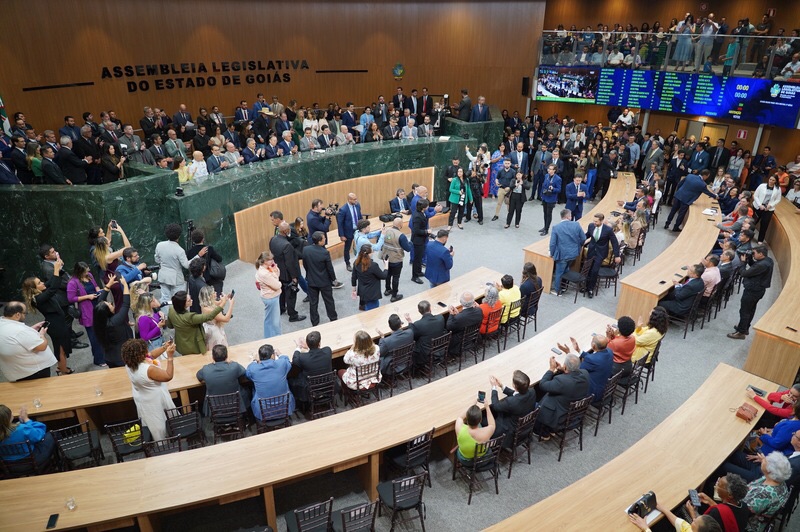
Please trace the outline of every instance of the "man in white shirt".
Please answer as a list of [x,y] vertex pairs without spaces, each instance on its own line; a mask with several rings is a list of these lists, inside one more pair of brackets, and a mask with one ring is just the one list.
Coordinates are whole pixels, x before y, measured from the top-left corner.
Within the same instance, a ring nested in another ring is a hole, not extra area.
[[402,128],[401,134],[401,138],[405,140],[416,140],[418,137],[418,131],[415,125],[415,120],[412,118],[407,118],[407,125]]
[[608,66],[613,67],[618,67],[622,66],[622,64],[624,57],[617,47],[614,47],[612,51],[608,56]]
[[43,327],[44,321],[30,328],[24,322],[27,311],[26,304],[13,300],[5,305],[3,315],[0,319],[0,370],[10,382],[50,377],[50,367],[55,365],[57,361],[45,337],[47,329]]
[[792,55],[792,60],[784,66],[779,76],[774,79],[778,80],[784,80],[788,79],[792,77],[800,72],[800,53],[796,53]]
[[633,121],[633,115],[626,107],[623,111],[622,115],[619,116],[617,120],[618,123],[621,123],[627,127],[628,126],[632,125]]

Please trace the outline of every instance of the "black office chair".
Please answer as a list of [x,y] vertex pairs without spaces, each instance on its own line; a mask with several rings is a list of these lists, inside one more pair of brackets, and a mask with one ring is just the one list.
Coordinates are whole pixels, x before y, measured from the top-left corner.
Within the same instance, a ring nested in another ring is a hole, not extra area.
[[334,532],[374,532],[379,500],[332,511],[331,519]]
[[104,427],[110,438],[117,462],[122,463],[126,457],[132,456],[138,453],[143,453],[142,442],[152,440],[148,427],[143,426],[140,417],[134,420],[113,424],[106,424]]
[[579,439],[579,447],[582,452],[584,423],[587,411],[595,396],[591,395],[587,397],[570,403],[565,422],[551,434],[551,439],[559,441],[559,452],[558,461],[560,462],[566,442],[572,434],[576,434]]
[[289,414],[290,396],[288,392],[285,394],[264,398],[259,398],[258,402],[261,419],[256,421],[257,434],[259,434],[272,431],[291,426],[292,422]]
[[288,531],[293,532],[320,531],[328,531],[332,530],[332,512],[333,496],[326,501],[290,511],[284,515]]
[[88,420],[81,423],[61,429],[51,431],[57,443],[60,459],[65,470],[71,470],[85,467],[100,466],[105,457],[99,439],[98,431],[90,430]]
[[511,453],[508,475],[510,479],[513,466],[517,459],[517,451],[521,446],[527,453],[527,464],[531,465],[531,449],[533,441],[533,427],[538,416],[540,410],[537,408],[528,414],[521,416],[517,419],[513,435],[512,445],[510,449],[502,449]]
[[499,457],[502,442],[505,437],[505,433],[498,437],[481,444],[476,444],[475,448],[474,459],[467,464],[462,463],[456,456],[453,460],[452,480],[456,479],[458,473],[468,484],[469,488],[468,505],[470,505],[474,489],[479,481],[478,476],[479,473],[488,473],[493,478],[496,492],[499,496],[499,486],[498,482],[499,476]]
[[383,507],[392,512],[390,532],[394,530],[396,522],[403,511],[416,510],[418,515],[402,522],[407,522],[415,519],[419,519],[423,532],[425,532],[425,507],[423,501],[423,496],[426,473],[420,474],[389,481],[378,484],[377,488],[380,503],[378,509],[378,513],[380,517]]
[[413,389],[413,380],[411,375],[411,371],[413,366],[413,354],[415,343],[413,341],[403,346],[399,346],[385,354],[381,353],[382,356],[390,357],[390,361],[387,372],[382,373],[382,378],[381,385],[390,389],[390,397],[392,397],[395,387],[400,381],[407,380],[409,385],[409,390]]
[[149,442],[144,442],[142,446],[145,456],[148,457],[158,456],[180,452],[183,450],[181,442],[182,438],[179,436],[175,436],[160,440]]

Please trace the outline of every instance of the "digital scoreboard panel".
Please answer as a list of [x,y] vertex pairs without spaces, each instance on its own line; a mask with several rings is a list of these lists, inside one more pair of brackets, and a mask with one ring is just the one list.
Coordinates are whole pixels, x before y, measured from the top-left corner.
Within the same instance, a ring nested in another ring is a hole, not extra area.
[[[629,107],[700,116],[704,116],[790,128],[796,127],[800,110],[800,85],[761,79],[718,76],[678,72],[582,67],[540,67],[540,78],[537,87],[537,99],[552,101],[577,101],[601,105]],[[596,80],[595,91],[583,91],[579,100],[575,99],[577,70],[584,73],[581,79],[585,87],[592,86],[590,80]],[[541,72],[545,70],[545,81],[541,91],[538,86],[542,84]],[[565,79],[559,77],[563,70],[567,74]],[[589,101],[593,95],[595,101]]]

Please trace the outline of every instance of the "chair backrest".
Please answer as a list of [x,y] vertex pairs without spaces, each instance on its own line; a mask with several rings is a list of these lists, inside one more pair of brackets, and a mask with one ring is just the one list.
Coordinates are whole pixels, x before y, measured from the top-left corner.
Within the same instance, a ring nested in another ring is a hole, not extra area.
[[389,351],[386,356],[390,356],[390,368],[392,368],[393,374],[397,374],[397,368],[403,369],[411,367],[415,342],[412,342]]
[[583,277],[588,277],[589,273],[594,262],[595,258],[594,256],[589,256],[585,258],[585,259],[581,267],[580,274]]
[[[0,462],[2,465],[2,472],[5,476],[12,477],[26,476],[32,474],[37,474],[40,472],[34,457],[34,446],[28,439],[23,442],[0,444]],[[23,458],[15,458],[21,456]]]
[[604,389],[603,394],[600,405],[606,405],[610,404],[613,398],[616,388],[621,377],[623,372],[619,371],[608,379],[607,383]]
[[418,463],[422,461],[427,461],[431,449],[435,428],[432,428],[431,431],[421,434],[410,440],[406,444],[406,463],[411,464]]
[[373,531],[375,528],[375,522],[377,515],[378,500],[353,507],[341,512],[341,518],[342,532],[360,531],[365,530]]
[[201,430],[201,419],[197,400],[195,402],[182,406],[164,410],[167,418],[167,431],[170,436],[180,435],[184,437],[195,434]]
[[[628,377],[628,387],[633,388],[639,385],[637,384],[641,381],[643,370],[648,366],[647,359],[651,353],[648,352],[634,364],[631,374]],[[652,358],[655,360],[655,357]]]
[[692,306],[688,315],[688,319],[693,319],[696,315],[698,311],[700,304],[704,294],[702,289],[695,297],[695,299],[692,304]]
[[317,375],[311,375],[307,376],[307,386],[309,398],[312,402],[321,402],[329,400],[334,397],[335,389],[334,372],[326,373]]
[[663,341],[663,336],[662,339],[658,341],[654,350],[652,356],[644,357],[646,361],[644,365],[646,368],[650,368],[656,364],[658,360],[660,352],[660,348]]
[[501,306],[499,309],[490,312],[486,318],[485,323],[487,324],[486,331],[488,332],[492,332],[496,331],[499,327],[500,322],[502,318],[504,307]]
[[88,420],[82,423],[51,431],[57,443],[60,450],[65,454],[71,454],[72,451],[85,451],[87,455],[92,448],[92,444]]
[[523,416],[518,417],[514,431],[514,443],[515,447],[531,435],[534,425],[539,413],[540,409],[536,408],[531,412]]
[[421,503],[425,484],[426,472],[397,479],[392,481],[393,504],[393,508],[409,508],[417,505]]
[[477,345],[480,334],[480,324],[475,324],[477,325],[470,326],[464,329],[461,341],[461,353],[467,352],[475,346]]
[[220,424],[228,424],[235,423],[240,418],[240,406],[239,391],[233,393],[217,395],[208,395],[207,399],[212,421],[215,425]]
[[143,448],[144,452],[147,457],[176,453],[182,451],[181,438],[180,436],[175,436],[151,442],[143,442]]
[[445,356],[447,352],[449,347],[449,343],[452,336],[452,333],[448,331],[444,334],[431,340],[430,355],[436,358],[439,356]]
[[570,404],[565,422],[563,427],[568,429],[579,424],[582,420],[586,412],[594,399],[594,395],[590,395],[582,399],[576,401],[570,402]]
[[285,394],[264,398],[259,398],[258,403],[261,416],[261,420],[265,421],[269,420],[284,419],[289,416],[289,392]]
[[[118,460],[125,455],[142,451],[142,423],[140,418],[115,424],[106,424],[104,427],[111,441],[113,450]],[[139,431],[135,429],[136,425],[139,425]]]
[[501,444],[506,435],[501,433],[501,435],[484,443],[476,444],[474,458],[472,464],[472,468],[478,471],[487,469],[495,465],[501,449]]
[[379,379],[380,367],[380,361],[375,361],[377,362],[369,363],[355,367],[357,389],[366,389],[370,387],[369,381],[373,379]]
[[519,300],[511,302],[508,313],[507,323],[513,321],[518,321],[520,317],[521,313],[519,312],[523,304],[523,300],[521,297]]
[[308,506],[303,508],[294,510],[294,514],[297,521],[297,529],[301,532],[305,530],[332,530],[332,524],[331,519],[333,496],[326,501]]
[[543,291],[543,287],[540,287],[530,294],[527,299],[527,315],[530,316],[535,315],[540,299],[541,295]]

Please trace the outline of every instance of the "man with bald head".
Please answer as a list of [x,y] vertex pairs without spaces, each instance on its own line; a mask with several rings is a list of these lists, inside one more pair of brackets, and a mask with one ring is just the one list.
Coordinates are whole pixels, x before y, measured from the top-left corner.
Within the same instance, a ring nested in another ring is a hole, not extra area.
[[550,368],[543,376],[538,385],[540,395],[544,394],[539,403],[540,411],[533,429],[535,433],[545,439],[549,439],[550,433],[558,429],[565,421],[570,403],[584,398],[589,395],[590,383],[588,371],[581,368],[581,362],[578,356],[573,354],[568,354],[563,365],[559,364],[553,356],[550,357]]
[[361,207],[356,194],[352,192],[348,194],[347,201],[339,210],[337,214],[337,220],[338,232],[340,239],[344,244],[343,256],[346,264],[347,271],[352,271],[351,262],[350,251],[357,228],[358,221],[362,219]]
[[280,306],[280,313],[288,312],[290,322],[298,322],[306,319],[305,315],[299,315],[295,308],[298,289],[298,279],[300,275],[299,259],[290,241],[291,227],[287,222],[283,221],[278,226],[278,233],[270,239],[269,248],[280,271],[279,279],[281,283]]
[[460,299],[460,310],[451,305],[449,309],[450,313],[446,326],[447,330],[452,332],[449,348],[450,355],[457,355],[462,354],[462,340],[466,329],[473,326],[480,325],[483,320],[483,313],[476,303],[473,293],[467,291],[461,294]]

